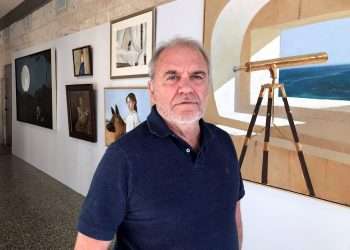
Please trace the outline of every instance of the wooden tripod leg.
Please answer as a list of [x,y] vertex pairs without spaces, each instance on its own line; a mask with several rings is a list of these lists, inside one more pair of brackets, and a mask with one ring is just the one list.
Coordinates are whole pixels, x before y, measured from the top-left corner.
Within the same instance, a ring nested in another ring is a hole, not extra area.
[[273,87],[271,87],[270,86],[269,91],[268,101],[266,118],[265,129],[264,146],[263,153],[262,172],[261,181],[263,184],[267,184],[268,180],[268,167],[269,141],[270,136],[271,116],[272,109],[273,91]]
[[265,88],[262,86],[260,90],[259,96],[257,100],[255,108],[253,113],[251,119],[247,132],[244,142],[241,152],[239,160],[240,168],[242,167],[243,162],[247,149],[248,145],[256,120],[261,104],[263,97]]
[[289,104],[288,102],[286,93],[283,85],[280,85],[280,89],[283,101],[289,124],[291,129],[295,144],[302,170],[304,179],[309,192],[310,196],[315,196],[315,195],[312,183],[307,167],[302,149],[302,147],[299,141],[299,139],[292,114],[290,110]]

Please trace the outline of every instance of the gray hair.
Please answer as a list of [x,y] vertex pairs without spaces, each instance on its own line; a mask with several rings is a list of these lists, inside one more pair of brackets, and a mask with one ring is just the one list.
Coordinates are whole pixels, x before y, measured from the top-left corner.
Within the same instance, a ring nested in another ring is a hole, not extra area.
[[207,65],[208,69],[209,78],[210,80],[210,62],[208,57],[206,53],[201,44],[200,44],[196,41],[192,39],[186,38],[175,38],[165,43],[161,44],[161,46],[157,48],[148,66],[149,68],[149,74],[151,79],[153,80],[154,78],[156,66],[157,63],[161,54],[167,49],[179,46],[190,48],[194,50],[197,50],[203,57]]

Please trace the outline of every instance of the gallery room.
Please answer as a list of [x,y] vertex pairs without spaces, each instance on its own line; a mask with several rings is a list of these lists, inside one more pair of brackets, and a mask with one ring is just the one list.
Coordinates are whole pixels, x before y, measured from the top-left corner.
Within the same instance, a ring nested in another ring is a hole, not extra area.
[[[350,121],[350,1],[337,0],[42,0],[0,0],[0,144],[0,249],[97,249],[300,250],[350,250],[350,136],[348,132]],[[181,121],[176,123],[195,143],[173,127],[167,112],[159,108],[167,100],[177,108],[200,105],[203,92],[203,109],[195,122]],[[102,189],[118,196],[121,189],[128,195],[120,200],[112,200]],[[184,167],[183,158],[175,154],[179,148],[195,168]],[[196,99],[177,102],[186,91]],[[113,162],[110,172],[99,171],[109,162]],[[166,126],[167,136],[157,127],[152,122]],[[163,85],[159,85],[162,70],[167,67]],[[230,236],[234,240],[231,247],[223,244]],[[237,197],[230,197],[231,188],[240,193]],[[87,229],[87,216],[91,216],[91,228]],[[112,209],[113,204],[119,208],[118,201],[125,210]],[[114,174],[128,179],[112,179]],[[204,70],[191,68],[204,64]],[[232,216],[225,219],[222,215],[232,212]],[[206,81],[204,90],[198,81]],[[172,100],[169,92],[177,90]],[[171,144],[162,147],[164,140]],[[198,55],[202,64],[196,64]],[[167,65],[166,54],[171,60]],[[110,156],[112,151],[121,153]],[[113,234],[107,232],[111,226]]]

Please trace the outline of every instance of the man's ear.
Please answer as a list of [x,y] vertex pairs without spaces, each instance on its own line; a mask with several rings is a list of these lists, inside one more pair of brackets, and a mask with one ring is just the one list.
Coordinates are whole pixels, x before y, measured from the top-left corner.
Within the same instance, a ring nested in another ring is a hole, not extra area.
[[148,90],[150,94],[153,94],[154,90],[153,89],[153,85],[152,80],[149,80],[148,83]]
[[149,79],[148,84],[148,90],[149,94],[152,104],[155,104],[155,100],[154,89],[154,84],[151,79],[150,81]]

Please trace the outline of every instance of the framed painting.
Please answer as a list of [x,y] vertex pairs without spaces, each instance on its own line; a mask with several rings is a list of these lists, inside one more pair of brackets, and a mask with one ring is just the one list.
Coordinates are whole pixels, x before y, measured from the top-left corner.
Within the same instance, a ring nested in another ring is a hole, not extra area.
[[95,96],[94,89],[92,84],[81,84],[77,85],[66,85],[67,107],[68,118],[69,132],[69,136],[93,142],[97,141],[96,114],[96,109]]
[[55,50],[51,48],[42,51],[16,58],[15,63],[16,99],[16,110],[17,120],[23,122],[51,129],[56,129],[56,95]]
[[112,21],[110,27],[110,77],[113,78],[131,77],[138,76],[148,76],[148,65],[153,53],[155,37],[155,9],[151,9],[143,12]]
[[79,76],[88,76],[93,75],[93,67],[92,54],[92,50],[91,46],[83,46],[85,47],[76,48],[72,50],[73,58],[74,72],[74,76],[78,77]]
[[130,131],[147,119],[147,117],[151,110],[151,104],[147,89],[145,88],[104,88],[104,96],[105,104],[104,108],[105,112],[105,143],[107,146],[120,138],[121,136]]
[[[231,32],[216,32],[222,30],[226,27],[234,27],[235,21],[239,17],[232,18],[233,13],[248,1],[242,0],[238,1],[220,0],[215,1],[205,0],[204,45],[211,57],[214,95],[209,98],[210,122],[221,123],[221,117],[226,118],[225,125],[229,129],[233,128],[248,129],[248,122],[245,127],[236,120],[237,116],[233,117],[227,108],[235,105],[228,105],[228,92],[239,93],[240,97],[235,99],[235,103],[239,103],[238,113],[253,109],[264,73],[256,75],[244,73],[244,77],[229,75],[225,78],[228,71],[225,68],[251,61],[268,59],[259,56],[283,57],[327,51],[329,55],[328,65],[280,69],[279,74],[279,82],[284,84],[289,100],[289,106],[298,108],[294,114],[297,120],[302,121],[297,127],[304,150],[305,159],[316,198],[350,206],[349,184],[350,174],[349,161],[342,160],[349,156],[350,149],[348,135],[345,124],[349,123],[345,114],[349,105],[350,97],[349,79],[350,65],[347,54],[348,50],[342,49],[347,42],[344,32],[350,23],[350,18],[338,15],[331,9],[328,14],[332,18],[321,18],[311,21],[306,17],[292,18],[281,25],[277,20],[277,16],[290,15],[295,9],[282,8],[270,17],[275,17],[268,20],[263,18],[271,14],[279,5],[278,1],[271,1],[263,7],[262,1],[251,9],[252,12],[240,17],[243,26],[233,29],[236,38],[242,39],[232,39]],[[271,135],[273,139],[269,147],[270,154],[268,172],[268,182],[264,184],[262,180],[262,157],[257,157],[257,152],[261,153],[266,146],[260,132],[256,129],[257,136],[251,138],[245,159],[241,167],[242,178],[247,181],[266,185],[310,196],[299,159],[299,153],[294,150],[290,143],[294,139],[291,135],[289,126],[279,125]],[[238,135],[233,138],[238,153],[247,142],[242,136]],[[279,107],[276,115],[285,117],[284,111]],[[276,98],[277,105],[283,105],[282,99]],[[227,41],[227,47],[216,41]],[[321,10],[313,15],[318,16],[326,10]],[[338,157],[340,152],[345,157]]]

